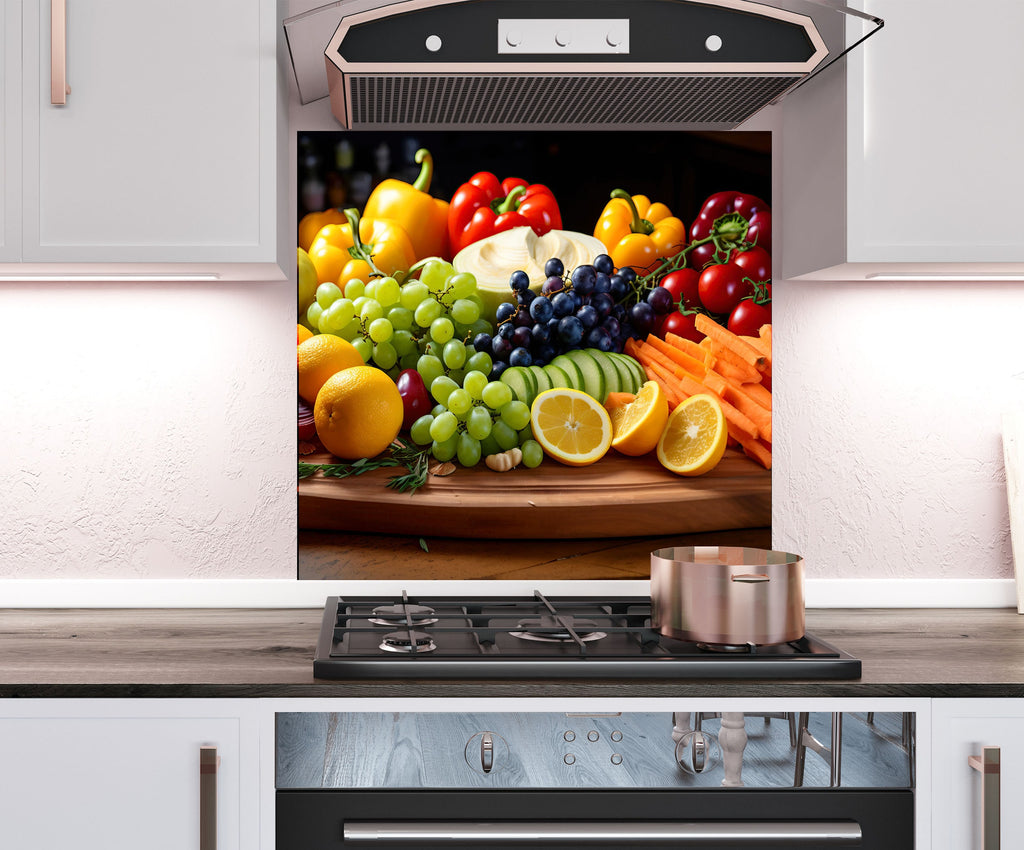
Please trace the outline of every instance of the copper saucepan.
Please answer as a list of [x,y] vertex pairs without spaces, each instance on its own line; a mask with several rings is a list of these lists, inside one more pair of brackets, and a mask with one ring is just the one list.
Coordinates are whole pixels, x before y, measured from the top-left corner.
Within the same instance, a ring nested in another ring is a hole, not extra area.
[[718,645],[766,645],[783,643],[801,638],[805,632],[805,617],[802,558],[790,553],[746,547],[695,546],[666,548],[654,551],[651,556],[652,627],[667,637]]

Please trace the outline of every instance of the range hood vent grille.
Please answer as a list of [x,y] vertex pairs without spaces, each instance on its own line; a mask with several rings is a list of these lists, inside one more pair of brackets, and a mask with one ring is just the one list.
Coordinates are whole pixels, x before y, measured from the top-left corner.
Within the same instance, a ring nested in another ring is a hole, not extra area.
[[706,74],[613,76],[581,75],[424,75],[348,74],[346,100],[350,108],[349,127],[368,129],[399,125],[430,127],[486,126],[497,127],[548,128],[569,125],[579,127],[622,125],[719,125],[725,128],[737,125],[801,80],[803,75],[710,75]]

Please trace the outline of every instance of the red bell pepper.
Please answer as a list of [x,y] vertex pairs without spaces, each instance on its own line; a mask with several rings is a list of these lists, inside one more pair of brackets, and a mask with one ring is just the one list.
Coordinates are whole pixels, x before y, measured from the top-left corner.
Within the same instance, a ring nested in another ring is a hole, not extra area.
[[[748,223],[745,241],[756,244],[771,253],[771,211],[769,205],[761,199],[755,196],[734,191],[724,191],[713,194],[706,199],[698,215],[694,220],[690,234],[691,242],[696,242],[707,237],[711,232],[714,222],[720,217],[729,213],[739,213]],[[692,268],[699,269],[711,261],[716,250],[714,244],[708,243],[697,248],[691,253],[688,262]]]
[[561,229],[561,218],[557,203],[550,189],[540,184],[530,184],[519,178],[507,178],[499,182],[493,173],[479,171],[457,190],[449,205],[448,228],[451,250],[454,255],[467,246],[488,236],[520,226],[530,226],[539,237],[554,229]]

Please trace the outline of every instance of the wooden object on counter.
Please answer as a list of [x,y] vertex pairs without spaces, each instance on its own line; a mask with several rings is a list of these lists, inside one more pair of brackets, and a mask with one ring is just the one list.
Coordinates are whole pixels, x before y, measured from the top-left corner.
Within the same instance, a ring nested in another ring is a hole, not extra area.
[[1002,424],[1003,434],[1003,456],[1007,490],[1012,549],[1015,569],[1018,613],[1024,613],[1024,413],[1004,413]]
[[[771,473],[737,451],[729,450],[716,468],[703,476],[684,478],[665,470],[653,455],[633,459],[612,452],[591,467],[571,468],[549,459],[536,469],[519,468],[500,474],[481,466],[470,469],[460,468],[448,477],[432,477],[427,486],[414,493],[398,493],[384,485],[397,471],[386,468],[343,479],[329,479],[317,474],[298,483],[299,528],[453,537],[567,539],[676,534],[771,525]],[[334,463],[329,455],[302,456],[304,463]]]

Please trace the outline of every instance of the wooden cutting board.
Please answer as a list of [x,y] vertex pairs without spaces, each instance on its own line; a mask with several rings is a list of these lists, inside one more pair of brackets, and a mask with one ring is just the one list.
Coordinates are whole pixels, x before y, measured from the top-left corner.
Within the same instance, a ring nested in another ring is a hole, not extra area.
[[[716,468],[703,476],[688,479],[664,470],[653,455],[631,459],[613,452],[594,465],[574,469],[548,459],[537,469],[519,468],[498,474],[481,465],[471,469],[461,468],[447,477],[431,477],[427,485],[414,493],[398,493],[384,486],[397,470],[383,469],[344,479],[329,479],[317,474],[298,482],[299,528],[470,538],[573,539],[671,534],[771,526],[771,473],[741,453],[729,450]],[[331,463],[331,455],[303,455],[302,462]]]

